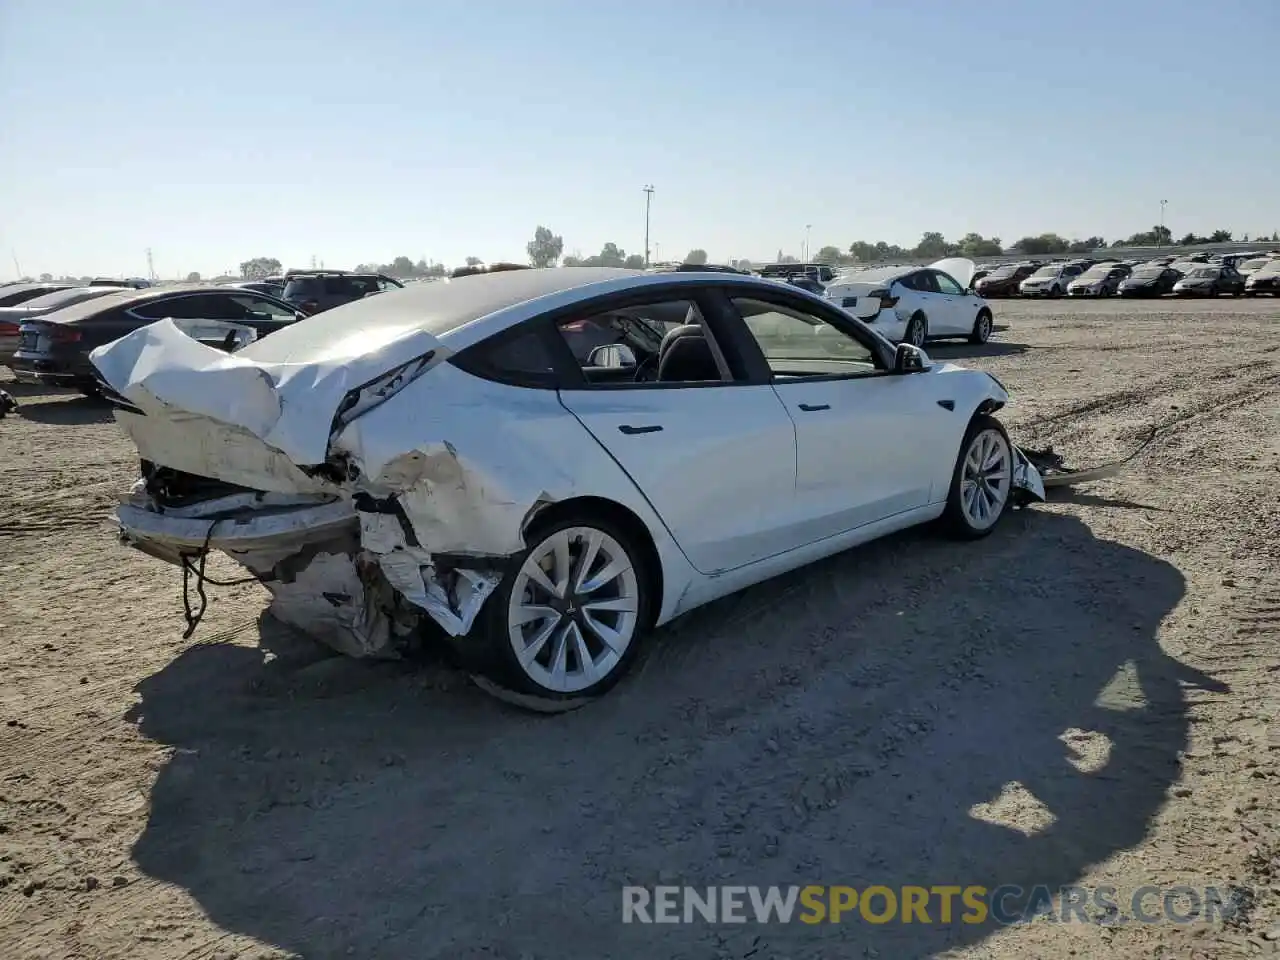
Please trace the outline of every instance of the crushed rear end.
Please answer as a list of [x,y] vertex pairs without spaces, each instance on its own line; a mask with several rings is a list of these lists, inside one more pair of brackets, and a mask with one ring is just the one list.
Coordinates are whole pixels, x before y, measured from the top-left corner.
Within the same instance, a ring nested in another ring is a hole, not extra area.
[[[116,510],[122,542],[182,569],[189,636],[203,611],[206,557],[215,550],[232,558],[271,593],[273,615],[352,657],[395,656],[428,617],[454,636],[465,633],[502,574],[481,558],[454,558],[425,550],[397,495],[440,476],[431,446],[406,453],[406,461],[369,474],[353,465],[338,441],[345,428],[439,364],[449,351],[425,331],[407,331],[380,344],[310,362],[266,363],[216,349],[191,339],[170,321],[160,321],[95,350],[91,357],[116,418],[138,448],[143,474]],[[440,527],[464,522],[463,510],[456,520],[441,518]]]

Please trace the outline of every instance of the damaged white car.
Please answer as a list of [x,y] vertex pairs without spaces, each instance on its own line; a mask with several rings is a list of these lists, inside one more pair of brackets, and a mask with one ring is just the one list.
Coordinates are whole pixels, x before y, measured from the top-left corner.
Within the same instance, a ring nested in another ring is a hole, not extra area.
[[270,590],[274,615],[348,655],[395,657],[435,622],[447,634],[470,670],[488,686],[542,701],[576,702],[603,693],[624,675],[645,630],[728,593],[896,530],[940,518],[961,538],[988,535],[1012,502],[1044,497],[1042,478],[993,417],[1009,396],[990,374],[934,361],[909,343],[895,347],[855,317],[879,313],[878,297],[857,298],[848,312],[815,295],[747,275],[568,268],[502,272],[408,287],[334,308],[228,354],[196,342],[164,319],[92,352],[117,418],[139,449],[144,474],[117,512],[123,540],[180,567],[203,588],[205,554],[221,550]]

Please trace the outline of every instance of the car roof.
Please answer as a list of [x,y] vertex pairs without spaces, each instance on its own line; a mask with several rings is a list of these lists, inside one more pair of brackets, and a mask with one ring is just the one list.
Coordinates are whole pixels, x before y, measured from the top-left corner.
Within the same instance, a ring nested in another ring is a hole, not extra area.
[[[302,320],[243,348],[241,355],[262,362],[301,362],[339,352],[353,337],[370,344],[394,340],[416,331],[428,332],[452,350],[459,350],[540,314],[599,296],[647,288],[704,284],[733,285],[761,291],[776,289],[778,284],[765,279],[745,275],[692,273],[649,273],[643,270],[605,267],[558,267],[483,273],[431,283],[417,283],[344,304]],[[814,297],[796,286],[787,288],[799,296]]]
[[216,293],[226,293],[239,294],[254,293],[259,296],[271,296],[255,291],[247,291],[243,288],[229,285],[224,286],[188,285],[184,284],[161,288],[146,288],[142,289],[122,288],[93,299],[86,300],[52,312],[40,318],[42,322],[72,322],[88,318],[121,306],[130,306],[177,295]]

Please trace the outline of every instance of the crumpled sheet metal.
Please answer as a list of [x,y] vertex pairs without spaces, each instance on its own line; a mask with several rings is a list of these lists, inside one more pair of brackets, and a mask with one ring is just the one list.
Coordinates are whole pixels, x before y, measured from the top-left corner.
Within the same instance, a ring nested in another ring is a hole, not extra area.
[[449,352],[429,332],[411,329],[388,339],[373,350],[354,342],[324,359],[298,363],[254,361],[247,350],[230,354],[191,339],[174,321],[166,319],[147,325],[91,352],[90,359],[107,384],[146,413],[178,410],[246,431],[297,464],[312,465],[325,462],[334,412],[351,390],[416,357],[435,351],[435,363]]
[[1043,479],[1035,466],[1021,449],[1013,446],[1014,460],[1012,475],[1012,485],[1020,493],[1023,500],[1033,499],[1040,502],[1044,502],[1046,498]]
[[440,576],[431,551],[408,544],[397,517],[382,513],[361,513],[361,543],[378,564],[391,586],[407,601],[423,609],[452,636],[461,636],[469,631],[484,602],[501,582],[502,572],[463,568],[454,569],[447,581]]

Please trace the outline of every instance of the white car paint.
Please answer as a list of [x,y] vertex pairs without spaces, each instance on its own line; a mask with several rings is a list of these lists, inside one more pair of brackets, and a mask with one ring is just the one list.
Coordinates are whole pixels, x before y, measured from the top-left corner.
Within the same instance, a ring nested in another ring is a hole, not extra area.
[[[851,305],[857,299],[878,290],[887,291],[887,296],[897,299],[894,307],[886,307],[867,322],[891,342],[901,342],[906,336],[911,319],[918,314],[924,314],[928,338],[969,336],[974,330],[978,316],[982,311],[991,312],[988,302],[969,288],[975,269],[974,261],[966,258],[947,258],[924,267],[904,266],[871,269],[838,277],[825,291],[826,298],[841,306]],[[928,289],[918,289],[917,277],[925,277]]]
[[[193,506],[163,507],[142,483],[116,512],[126,541],[170,563],[207,548],[225,552],[265,581],[277,616],[352,655],[387,655],[415,626],[413,610],[424,612],[454,636],[467,635],[539,511],[585,497],[612,504],[633,516],[651,540],[661,571],[658,624],[718,597],[868,540],[942,515],[965,429],[976,411],[1003,407],[1009,396],[991,375],[927,359],[921,371],[903,374],[835,360],[795,361],[838,376],[729,383],[622,384],[618,389],[519,386],[479,376],[455,362],[462,350],[554,312],[581,309],[616,294],[682,298],[719,288],[744,297],[784,297],[787,307],[832,322],[813,329],[871,352],[881,367],[892,362],[892,348],[850,315],[815,296],[753,277],[570,268],[496,273],[408,287],[335,308],[272,334],[229,356],[196,342],[162,320],[94,351],[91,357],[117,402],[116,417],[147,461],[264,493],[229,492]],[[1043,500],[1039,475],[1018,452],[1013,484]],[[876,316],[879,299],[863,298],[850,306],[857,315]],[[283,578],[277,565],[292,558],[302,568]]]
[[1061,264],[1049,264],[1041,267],[1019,284],[1020,293],[1026,296],[1065,296],[1070,283],[1082,273],[1078,267]]

